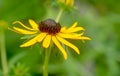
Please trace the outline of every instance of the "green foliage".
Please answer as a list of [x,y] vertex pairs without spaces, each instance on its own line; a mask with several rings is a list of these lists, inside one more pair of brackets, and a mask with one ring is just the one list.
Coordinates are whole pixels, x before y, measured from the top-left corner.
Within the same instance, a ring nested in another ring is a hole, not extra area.
[[[71,51],[66,51],[69,53],[68,58],[68,60],[64,60],[62,55],[61,52],[58,52],[58,48],[53,48],[49,66],[49,72],[50,76],[120,76],[120,29],[119,31],[120,25],[120,9],[119,11],[120,5],[120,1],[118,0],[76,0],[76,9],[72,10],[72,12],[65,12],[62,16],[61,20],[60,21],[61,25],[65,25],[68,27],[72,25],[75,21],[78,21],[80,26],[83,26],[86,30],[85,34],[91,38],[92,39],[91,41],[87,41],[84,43],[80,42],[82,41],[76,41],[78,42],[70,41],[74,44],[80,49],[81,53],[80,55],[77,55],[72,49],[68,48]],[[10,74],[15,76],[19,74],[15,72],[17,72],[22,69],[23,74],[19,76],[42,76],[43,63],[44,59],[44,49],[40,46],[43,44],[37,44],[31,47],[25,48],[21,48],[19,47],[27,36],[22,37],[22,39],[19,38],[23,35],[20,35],[15,33],[9,30],[5,29],[4,32],[5,32],[6,46],[8,62],[8,65]],[[14,21],[19,20],[23,22],[28,23],[28,21],[27,20],[31,18],[38,22],[47,18],[48,18],[52,17],[54,20],[58,12],[58,8],[54,8],[52,5],[52,0],[51,1],[47,0],[0,0],[0,20],[4,20],[9,26],[13,26],[12,23]],[[2,69],[1,60],[0,63],[0,76],[2,76]],[[30,68],[28,69],[26,71],[26,68]]]
[[43,6],[44,2],[43,0],[30,0],[32,1],[26,0],[9,0],[11,1],[7,0],[3,0],[2,3],[3,1],[3,5],[1,6],[0,15],[1,13],[0,20],[1,18],[7,20],[8,22],[12,22],[16,20],[19,20],[24,19],[25,20],[29,18],[36,19],[40,19],[44,16],[46,11],[44,5]]

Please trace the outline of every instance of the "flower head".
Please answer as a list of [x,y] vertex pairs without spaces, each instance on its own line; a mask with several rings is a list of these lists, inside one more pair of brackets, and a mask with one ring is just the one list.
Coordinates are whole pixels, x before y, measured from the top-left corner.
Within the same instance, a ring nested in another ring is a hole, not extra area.
[[63,8],[61,9],[65,9],[69,10],[74,7],[74,0],[56,0],[59,7]]
[[74,0],[57,0],[58,3],[61,3],[67,6],[72,7],[74,4]]
[[61,44],[67,45],[68,46],[75,50],[76,53],[79,54],[80,54],[80,52],[78,48],[74,45],[66,40],[66,39],[79,40],[90,40],[90,38],[88,37],[83,36],[83,32],[81,34],[80,31],[82,31],[86,30],[82,27],[77,27],[77,22],[75,22],[72,26],[68,28],[64,27],[60,27],[62,26],[60,24],[55,22],[54,20],[50,19],[49,19],[42,21],[38,24],[34,21],[31,19],[29,19],[29,24],[30,22],[31,27],[25,26],[24,24],[19,21],[15,21],[13,24],[19,23],[24,29],[20,28],[14,26],[12,30],[20,34],[30,35],[34,35],[34,37],[29,40],[21,45],[19,46],[22,47],[27,47],[33,45],[37,43],[42,42],[42,46],[45,48],[48,48],[49,47],[51,42],[53,42],[59,49],[62,53],[65,59],[67,59],[67,54],[65,50],[62,46]]

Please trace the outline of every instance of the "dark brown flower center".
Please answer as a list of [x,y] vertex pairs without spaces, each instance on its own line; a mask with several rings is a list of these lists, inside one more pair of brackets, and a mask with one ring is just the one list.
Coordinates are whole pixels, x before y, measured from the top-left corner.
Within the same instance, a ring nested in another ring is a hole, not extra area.
[[55,35],[56,33],[60,32],[61,26],[58,22],[57,24],[53,19],[46,19],[48,20],[41,21],[39,24],[39,30],[42,32],[46,32],[46,33]]

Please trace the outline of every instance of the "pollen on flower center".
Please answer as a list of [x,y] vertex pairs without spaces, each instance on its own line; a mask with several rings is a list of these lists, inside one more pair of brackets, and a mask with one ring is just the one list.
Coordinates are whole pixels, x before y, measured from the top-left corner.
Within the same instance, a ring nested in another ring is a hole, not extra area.
[[61,26],[58,22],[57,24],[53,19],[46,19],[48,20],[41,21],[39,24],[39,29],[41,32],[45,32],[49,34],[55,35],[56,33],[60,32]]

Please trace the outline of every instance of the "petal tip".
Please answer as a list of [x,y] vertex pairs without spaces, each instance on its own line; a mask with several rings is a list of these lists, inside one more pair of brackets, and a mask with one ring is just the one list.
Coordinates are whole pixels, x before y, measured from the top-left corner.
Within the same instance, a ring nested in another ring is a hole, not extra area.
[[80,51],[77,53],[80,54]]
[[88,40],[92,40],[92,39],[88,37]]
[[29,22],[35,21],[32,19],[28,19],[28,23]]
[[78,24],[77,20],[75,23]]
[[77,54],[81,54],[80,53],[79,49],[77,49],[75,50]]
[[28,19],[28,21],[31,21],[33,19]]
[[20,45],[20,47],[25,47],[22,45]]
[[18,21],[14,21],[13,24],[16,24],[17,22]]
[[43,45],[44,48],[48,48],[48,47]]
[[86,36],[86,40],[91,40],[91,38],[87,37]]
[[22,45],[20,45],[21,49],[22,47],[26,47],[28,46]]
[[64,59],[67,60],[67,56],[64,56]]

